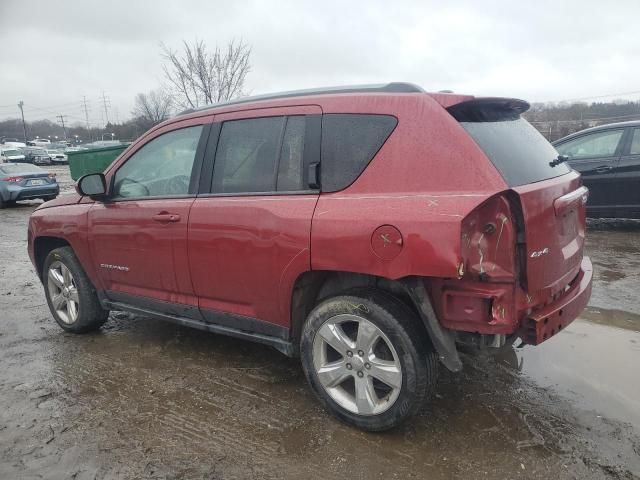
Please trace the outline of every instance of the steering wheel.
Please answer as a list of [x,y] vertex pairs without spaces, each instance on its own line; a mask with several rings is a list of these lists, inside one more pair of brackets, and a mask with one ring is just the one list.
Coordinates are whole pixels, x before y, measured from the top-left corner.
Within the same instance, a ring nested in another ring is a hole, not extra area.
[[168,194],[176,194],[176,195],[188,193],[190,178],[185,175],[178,175],[167,180],[166,189]]

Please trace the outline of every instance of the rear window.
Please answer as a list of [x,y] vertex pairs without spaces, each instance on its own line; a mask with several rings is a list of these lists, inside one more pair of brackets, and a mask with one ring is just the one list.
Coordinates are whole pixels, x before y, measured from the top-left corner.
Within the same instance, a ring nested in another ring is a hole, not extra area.
[[362,114],[324,114],[322,121],[322,139],[321,180],[322,192],[332,192],[342,190],[354,182],[373,158],[392,132],[397,124],[397,120],[394,116],[386,115]]
[[0,173],[7,174],[7,175],[25,173],[29,172],[31,173],[35,173],[39,172],[43,170],[36,166],[27,164],[17,164],[13,165],[4,165],[0,167]]
[[460,104],[449,108],[449,112],[455,117],[484,152],[504,178],[508,185],[512,187],[541,181],[562,175],[572,171],[565,162],[552,167],[550,163],[559,156],[555,149],[535,128],[524,119],[520,117],[520,113],[528,108],[528,103],[520,101],[499,99],[493,103],[480,99],[464,103],[468,105]]

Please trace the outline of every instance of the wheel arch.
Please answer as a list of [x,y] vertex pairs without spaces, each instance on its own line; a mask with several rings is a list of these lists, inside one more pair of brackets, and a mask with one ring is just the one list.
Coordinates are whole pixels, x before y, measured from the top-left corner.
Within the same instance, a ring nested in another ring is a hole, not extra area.
[[311,311],[318,303],[327,298],[358,288],[373,288],[385,291],[401,301],[415,313],[420,315],[401,281],[388,279],[374,275],[342,271],[308,271],[299,275],[295,282],[291,295],[290,322],[291,338],[295,344],[299,343],[304,322]]
[[50,236],[42,236],[34,238],[34,257],[37,275],[42,281],[43,268],[46,257],[54,249],[68,246],[72,248],[70,243],[65,238]]
[[291,297],[290,337],[295,349],[299,348],[303,325],[308,315],[318,303],[327,298],[358,288],[373,288],[388,293],[401,302],[407,307],[421,320],[420,327],[423,331],[437,353],[441,362],[451,371],[459,371],[462,367],[453,336],[449,330],[441,326],[432,307],[430,298],[425,285],[426,279],[421,277],[410,277],[394,280],[373,275],[342,271],[308,271],[303,273],[296,279]]

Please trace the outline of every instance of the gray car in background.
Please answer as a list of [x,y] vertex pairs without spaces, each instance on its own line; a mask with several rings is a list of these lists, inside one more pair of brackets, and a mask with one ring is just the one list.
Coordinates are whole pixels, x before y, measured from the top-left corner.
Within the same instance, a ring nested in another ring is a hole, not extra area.
[[56,180],[55,174],[46,171],[34,165],[19,163],[6,163],[0,165],[0,209],[15,203],[16,201],[41,198],[46,201],[55,198],[59,193],[59,186]]

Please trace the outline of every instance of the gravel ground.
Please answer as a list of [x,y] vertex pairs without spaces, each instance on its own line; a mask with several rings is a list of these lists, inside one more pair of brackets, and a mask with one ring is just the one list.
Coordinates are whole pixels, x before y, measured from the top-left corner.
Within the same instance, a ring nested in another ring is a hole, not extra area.
[[[367,434],[338,423],[319,408],[305,382],[299,363],[266,347],[144,318],[115,312],[99,333],[77,336],[59,330],[48,311],[41,286],[28,259],[26,249],[26,223],[37,202],[28,202],[0,212],[0,421],[0,479],[223,478],[364,478],[495,479],[514,478],[551,479],[640,479],[640,382],[637,367],[640,356],[640,230],[629,224],[594,222],[586,245],[596,270],[592,302],[581,318],[542,346],[511,350],[498,357],[465,358],[465,370],[459,375],[442,370],[435,399],[402,428],[382,434]],[[66,167],[54,167],[64,192],[72,188]]]

